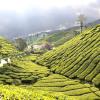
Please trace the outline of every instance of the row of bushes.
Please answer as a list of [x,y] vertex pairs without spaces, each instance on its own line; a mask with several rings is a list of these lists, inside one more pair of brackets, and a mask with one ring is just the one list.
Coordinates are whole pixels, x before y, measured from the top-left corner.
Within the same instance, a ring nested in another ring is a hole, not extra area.
[[56,92],[58,93],[54,92],[45,91],[35,90],[30,90],[26,88],[15,86],[1,85],[0,86],[0,99],[3,100],[76,100],[76,96],[75,98],[73,97],[67,96],[59,92],[60,93]]
[[44,65],[48,67],[50,67],[53,72],[61,74],[67,76],[71,78],[78,78],[83,80],[92,82],[97,86],[99,86],[100,84],[100,80],[93,81],[97,76],[100,72],[100,66],[99,68],[100,58],[100,40],[100,32],[97,30],[100,30],[100,25],[98,25],[98,26],[92,29],[87,30],[85,31],[81,34],[77,36],[71,40],[67,42],[63,45],[54,50],[51,51],[46,53],[42,56],[38,58],[36,62],[42,65]]
[[[88,99],[83,99],[85,100],[92,100],[92,99],[94,100],[94,98],[97,99],[95,98],[100,98],[99,91],[100,93],[100,90],[99,89],[95,87],[90,85],[91,84],[86,84],[86,83],[84,84],[79,82],[81,81],[77,80],[74,80],[70,79],[58,74],[53,74],[49,76],[41,79],[41,80],[35,83],[32,88],[35,89],[43,90],[47,91],[60,92],[61,92],[67,95],[71,96],[75,96],[81,98],[79,99],[88,98],[88,97],[90,98]],[[91,97],[89,97],[89,96],[90,93]],[[97,94],[95,93],[98,92]],[[61,78],[58,78],[59,77]],[[84,94],[84,97],[83,96]],[[82,95],[82,98],[81,97]]]
[[20,58],[14,58],[12,59],[12,63],[10,65],[6,65],[1,68],[0,69],[0,81],[1,81],[0,83],[9,84],[17,84],[15,85],[24,84],[28,84],[35,83],[38,79],[43,77],[49,75],[49,71],[47,67],[37,65],[32,62],[36,57],[33,56],[35,55],[29,55],[31,56],[27,56]]

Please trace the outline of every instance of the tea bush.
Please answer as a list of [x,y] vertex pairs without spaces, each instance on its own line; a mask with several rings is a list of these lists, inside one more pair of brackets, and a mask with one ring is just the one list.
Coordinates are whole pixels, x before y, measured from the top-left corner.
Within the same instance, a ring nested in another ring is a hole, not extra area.
[[[51,71],[61,74],[70,78],[78,78],[82,80],[91,82],[97,86],[97,85],[100,86],[100,81],[97,76],[100,72],[100,40],[100,25],[97,25],[97,26],[91,29],[88,29],[86,30],[82,33],[78,35],[69,41],[65,43],[66,44],[60,46],[55,49],[44,54],[40,57],[37,58],[36,62],[40,64],[48,67],[51,68]],[[94,81],[95,80],[97,81]]]
[[[75,96],[81,99],[86,98],[83,100],[95,100],[96,98],[100,99],[100,90],[92,85],[91,85],[87,83],[80,83],[80,81],[78,80],[74,80],[70,79],[58,74],[53,74],[49,76],[44,78],[43,78],[35,83],[36,84],[32,84],[34,85],[29,88],[32,89],[36,89],[46,91],[60,92],[67,95],[71,96]],[[91,97],[89,99],[89,93]]]

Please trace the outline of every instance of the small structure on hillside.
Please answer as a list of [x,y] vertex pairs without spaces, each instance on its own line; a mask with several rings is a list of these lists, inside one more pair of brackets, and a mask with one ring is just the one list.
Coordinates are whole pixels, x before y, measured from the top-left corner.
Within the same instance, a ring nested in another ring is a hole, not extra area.
[[52,45],[51,45],[47,42],[46,42],[41,45],[41,49],[43,50],[47,49],[45,50],[52,50]]
[[0,62],[0,67],[2,67],[7,64],[11,64],[11,59],[9,58],[5,59],[1,59]]
[[48,50],[52,50],[53,48],[53,47],[50,43],[46,42],[39,44],[34,44],[28,45],[26,49],[23,51],[27,52],[32,53],[44,51]]
[[8,65],[9,64],[11,64],[11,59],[9,57],[7,60]]

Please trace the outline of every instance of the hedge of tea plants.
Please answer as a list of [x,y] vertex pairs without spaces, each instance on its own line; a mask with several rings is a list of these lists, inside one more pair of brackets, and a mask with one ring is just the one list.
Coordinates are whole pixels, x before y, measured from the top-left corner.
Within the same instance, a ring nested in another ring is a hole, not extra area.
[[0,58],[3,57],[5,57],[13,55],[17,53],[18,53],[18,52],[12,43],[11,43],[7,40],[2,37],[0,37]]
[[86,30],[81,34],[75,37],[69,41],[67,42],[63,45],[57,48],[56,49],[46,53],[42,56],[37,59],[37,63],[41,65],[43,65],[49,67],[53,72],[61,74],[70,78],[78,78],[86,81],[91,82],[97,86],[100,86],[100,25],[97,25],[97,26],[91,29],[88,29]]
[[81,100],[99,100],[100,98],[100,90],[92,85],[91,85],[87,83],[80,83],[80,81],[78,80],[74,80],[70,79],[58,74],[53,74],[47,77],[42,78],[42,79],[34,84],[33,87],[30,88],[41,90],[47,91],[60,92],[66,95],[73,96],[74,96]]
[[21,87],[10,85],[12,86],[6,85],[0,85],[0,100],[77,100],[79,99],[74,99],[77,97],[73,97],[65,95],[59,92],[60,93],[56,92],[43,91],[39,90],[31,90]]
[[25,59],[24,57],[20,58],[15,58],[11,59],[12,63],[10,64],[5,65],[2,67],[0,67],[0,83],[7,84],[13,84],[17,85],[24,84],[30,84],[34,83],[39,79],[45,76],[48,76],[49,74],[49,69],[46,67],[35,64],[30,60],[34,60],[35,58],[35,56],[31,55],[29,56],[25,56]]

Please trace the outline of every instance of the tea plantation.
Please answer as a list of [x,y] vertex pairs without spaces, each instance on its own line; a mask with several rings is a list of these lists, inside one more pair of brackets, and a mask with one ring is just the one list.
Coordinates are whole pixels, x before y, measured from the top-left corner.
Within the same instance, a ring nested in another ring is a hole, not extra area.
[[43,65],[49,67],[53,72],[61,74],[70,78],[77,78],[83,81],[90,82],[99,87],[100,87],[100,25],[97,25],[97,26],[91,29],[88,29],[81,34],[72,39],[56,49],[46,53],[42,56],[37,59],[37,63],[41,65]]
[[100,100],[100,25],[98,25],[92,29],[88,29],[67,42],[63,45],[60,46],[55,49],[48,52],[40,56],[41,55],[36,55],[34,54],[21,56],[21,55],[17,56],[15,56],[22,52],[17,51],[15,47],[9,42],[5,39],[1,37],[0,38],[0,59],[2,59],[6,57],[10,57],[11,59],[11,63],[7,64],[3,65],[5,66],[0,67],[0,100]]
[[91,85],[86,83],[87,84],[80,83],[80,81],[78,80],[74,80],[67,78],[64,76],[57,74],[53,74],[47,77],[42,78],[42,79],[34,84],[33,87],[30,88],[41,90],[47,91],[60,92],[66,95],[77,97],[77,99],[82,100],[99,100],[100,98],[100,90],[97,88]]
[[9,57],[11,58],[11,64],[6,64],[2,67],[0,67],[0,83],[5,84],[13,84],[17,85],[24,84],[30,84],[36,82],[38,79],[43,77],[49,75],[49,69],[46,67],[37,65],[32,62],[36,59],[37,55],[29,55],[17,57],[16,55],[21,52],[17,51],[15,47],[9,42],[5,39],[0,37],[0,47],[1,45],[0,52],[0,58],[1,56],[0,60],[5,58],[6,56],[6,58]]
[[75,97],[76,98],[69,96],[65,95],[59,92],[52,92],[46,91],[36,90],[32,90],[26,89],[22,87],[16,86],[2,85],[0,85],[0,100],[79,100]]
[[24,84],[30,84],[35,82],[40,78],[45,77],[43,76],[48,76],[49,74],[49,69],[46,67],[37,65],[33,63],[30,59],[32,57],[33,60],[34,56],[26,56],[28,57],[16,58],[18,59],[14,58],[12,59],[12,63],[10,65],[6,65],[0,68],[0,83],[7,84],[14,84],[18,85],[23,83]]
[[14,46],[9,42],[5,39],[1,37],[0,38],[0,57],[4,57],[11,56],[13,53],[13,55],[17,53],[18,53],[18,52]]

